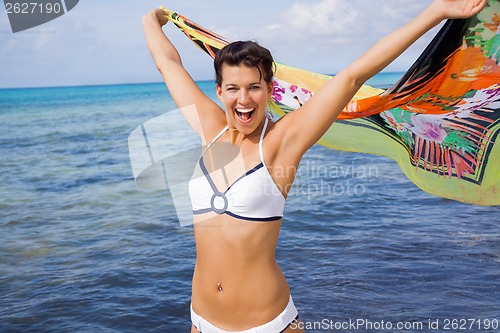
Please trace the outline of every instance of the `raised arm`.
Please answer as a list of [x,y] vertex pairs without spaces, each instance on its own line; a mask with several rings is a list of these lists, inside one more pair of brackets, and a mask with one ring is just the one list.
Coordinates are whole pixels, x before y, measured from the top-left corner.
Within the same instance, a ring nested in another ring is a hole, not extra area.
[[208,136],[223,127],[225,120],[224,112],[220,107],[202,92],[188,73],[183,66],[179,53],[163,31],[162,27],[167,23],[165,12],[159,8],[149,11],[142,19],[142,23],[148,47],[157,67],[163,78],[172,97],[179,108],[194,105],[196,108],[185,108],[190,111],[183,113],[187,120],[196,132],[201,136],[203,140]]
[[291,151],[296,154],[302,154],[310,147],[318,141],[336,119],[364,82],[379,72],[394,60],[419,38],[425,33],[445,19],[452,18],[467,18],[476,14],[486,5],[487,0],[436,0],[413,20],[385,37],[378,42],[359,58],[335,76],[308,101],[302,107],[287,115],[282,119],[283,133]]

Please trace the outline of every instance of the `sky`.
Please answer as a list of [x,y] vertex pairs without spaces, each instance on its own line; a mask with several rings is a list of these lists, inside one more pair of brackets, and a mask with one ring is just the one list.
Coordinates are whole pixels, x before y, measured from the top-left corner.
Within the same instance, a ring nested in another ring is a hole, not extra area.
[[[5,8],[0,8],[0,88],[65,86],[154,82],[160,82],[161,78],[147,49],[141,25],[141,17],[151,9],[163,5],[189,18],[195,22],[231,40],[255,40],[272,51],[275,60],[288,65],[326,74],[334,74],[349,64],[382,37],[410,20],[430,4],[432,0],[320,0],[272,1],[255,0],[249,3],[241,3],[233,1],[179,0],[127,0],[115,1],[81,0],[75,8],[61,17],[40,26],[14,34],[11,30]],[[163,29],[180,52],[185,67],[195,80],[210,80],[214,77],[211,59],[196,47],[171,23]],[[407,70],[436,33],[434,28],[385,70],[390,72]]]

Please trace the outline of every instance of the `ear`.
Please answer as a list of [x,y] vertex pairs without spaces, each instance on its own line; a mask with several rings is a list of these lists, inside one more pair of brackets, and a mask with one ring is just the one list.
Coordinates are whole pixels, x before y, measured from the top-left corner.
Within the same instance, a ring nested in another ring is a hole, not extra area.
[[272,80],[271,82],[267,83],[268,92],[271,97],[274,91],[274,85]]
[[216,94],[218,98],[218,99],[222,101],[222,89],[220,85],[218,84],[216,84]]

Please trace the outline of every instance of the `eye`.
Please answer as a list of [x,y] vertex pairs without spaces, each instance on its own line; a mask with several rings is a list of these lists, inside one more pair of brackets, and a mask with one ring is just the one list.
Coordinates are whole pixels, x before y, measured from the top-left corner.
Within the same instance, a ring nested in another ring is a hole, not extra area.
[[250,86],[251,91],[252,90],[255,90],[260,89],[260,85],[254,85]]

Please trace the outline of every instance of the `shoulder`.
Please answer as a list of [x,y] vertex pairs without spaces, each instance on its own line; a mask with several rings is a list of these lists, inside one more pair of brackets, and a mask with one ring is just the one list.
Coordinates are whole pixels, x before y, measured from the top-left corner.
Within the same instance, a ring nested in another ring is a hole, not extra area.
[[205,101],[199,101],[196,103],[185,106],[178,106],[181,112],[190,125],[199,136],[203,142],[210,142],[212,138],[216,136],[219,131],[227,125],[226,118],[223,110],[215,103],[205,103]]
[[266,140],[270,141],[270,145],[277,148],[281,148],[286,146],[290,136],[291,131],[290,130],[290,115],[292,114],[287,114],[276,121],[277,122],[270,121],[266,133]]
[[278,165],[282,166],[291,165],[295,165],[300,159],[302,155],[298,151],[294,151],[293,146],[290,141],[291,140],[288,128],[288,119],[289,113],[275,122],[269,122],[263,142],[265,158],[268,165]]

